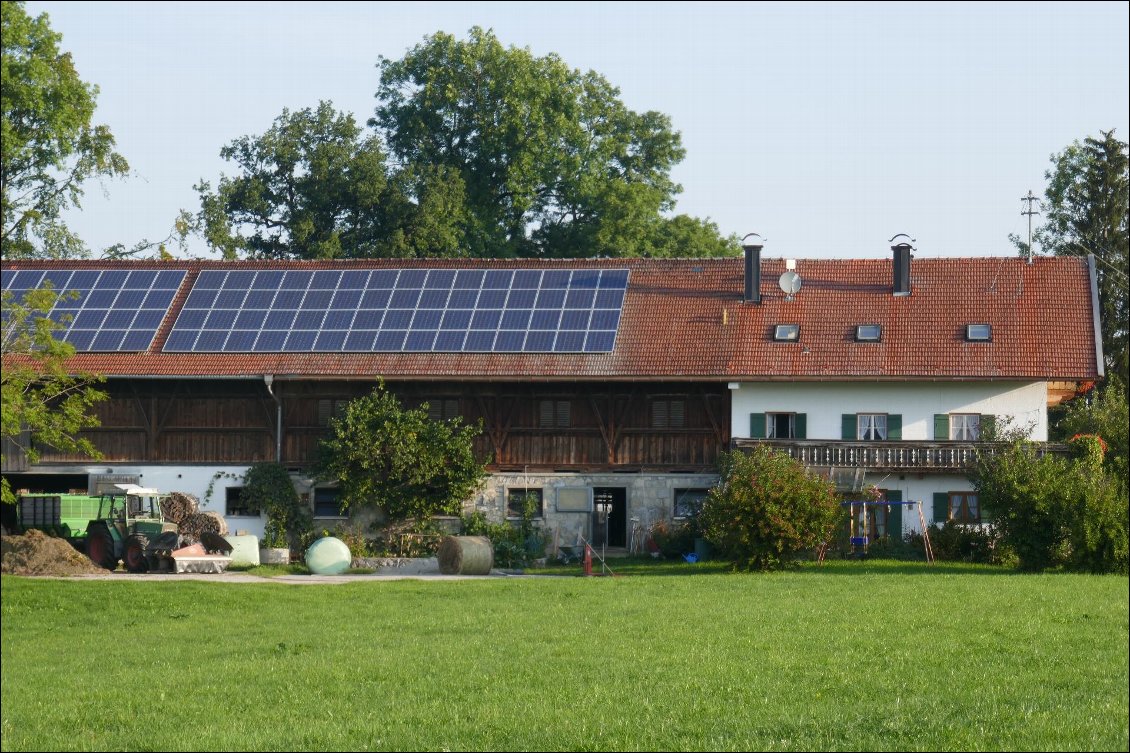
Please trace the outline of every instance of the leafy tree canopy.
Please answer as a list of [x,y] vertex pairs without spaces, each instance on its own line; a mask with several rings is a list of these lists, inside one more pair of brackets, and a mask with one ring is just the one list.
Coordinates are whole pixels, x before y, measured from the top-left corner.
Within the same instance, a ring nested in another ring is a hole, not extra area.
[[[672,209],[680,187],[670,179],[670,171],[686,154],[667,116],[657,112],[634,113],[619,100],[619,90],[598,74],[571,69],[555,54],[536,58],[529,49],[505,48],[491,31],[474,27],[465,42],[442,32],[428,37],[399,60],[382,59],[375,117],[368,122],[380,130],[393,154],[409,166],[445,166],[458,172],[467,188],[467,242],[472,256],[537,256],[552,257],[674,255],[698,256],[737,252],[736,240],[719,238],[715,226],[686,218],[666,219],[659,213]],[[695,241],[691,248],[674,241]],[[664,237],[671,227],[677,238]]]
[[456,514],[485,478],[485,464],[474,459],[472,441],[482,427],[463,426],[459,418],[446,422],[429,420],[427,405],[414,409],[403,408],[395,396],[388,392],[382,383],[369,395],[350,402],[341,417],[331,419],[331,434],[320,446],[321,454],[317,475],[320,479],[339,482],[343,509],[370,506],[381,508],[393,522],[437,514]]
[[129,168],[125,159],[114,150],[115,140],[107,126],[91,124],[98,88],[80,80],[69,53],[59,51],[61,36],[51,30],[47,13],[33,19],[26,14],[23,1],[2,3],[2,57],[0,61],[0,110],[0,170],[3,179],[0,194],[0,228],[4,258],[67,258],[87,255],[81,240],[67,228],[60,215],[69,207],[79,206],[83,183],[91,178],[123,176]]
[[[81,429],[98,426],[98,420],[90,413],[93,406],[107,397],[106,393],[94,387],[103,379],[94,375],[69,372],[64,363],[75,353],[72,345],[55,339],[54,334],[61,325],[46,316],[59,296],[50,289],[38,289],[28,293],[22,301],[14,300],[9,292],[4,291],[1,299],[3,322],[0,340],[3,344],[2,365],[0,372],[0,425],[3,439],[24,453],[32,464],[39,459],[38,447],[49,446],[68,452],[80,452],[96,459],[101,455],[88,439],[77,437]],[[3,486],[3,500],[7,503],[15,501],[5,479]]]
[[204,180],[196,186],[202,205],[199,221],[209,244],[231,259],[243,252],[257,258],[289,259],[369,258],[459,254],[463,239],[457,227],[463,201],[462,183],[455,173],[427,166],[391,172],[378,137],[364,136],[351,115],[335,111],[331,102],[321,102],[317,108],[283,112],[264,135],[240,137],[223,148],[220,155],[240,167],[239,176],[221,178],[215,191]]

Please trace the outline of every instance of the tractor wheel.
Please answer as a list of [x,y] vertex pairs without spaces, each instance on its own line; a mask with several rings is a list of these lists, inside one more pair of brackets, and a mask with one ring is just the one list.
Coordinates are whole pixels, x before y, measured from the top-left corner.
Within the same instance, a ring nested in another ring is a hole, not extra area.
[[118,559],[114,551],[114,543],[109,531],[103,527],[96,527],[88,531],[86,546],[88,555],[93,563],[108,570],[113,570],[117,567]]
[[132,573],[143,573],[148,571],[149,565],[146,554],[149,542],[147,537],[141,534],[134,534],[127,538],[124,545],[123,560],[127,570]]

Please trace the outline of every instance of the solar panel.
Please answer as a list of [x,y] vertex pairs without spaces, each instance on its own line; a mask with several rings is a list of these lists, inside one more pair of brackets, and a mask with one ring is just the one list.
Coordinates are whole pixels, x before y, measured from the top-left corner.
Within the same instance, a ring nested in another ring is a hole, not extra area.
[[628,269],[477,270],[473,269],[355,269],[351,270],[206,270],[200,273],[165,344],[166,352],[336,352],[593,353],[610,352],[614,347],[629,277]]
[[23,269],[19,270],[3,270],[3,289],[20,301],[26,293],[48,283],[58,293],[76,291],[78,297],[61,296],[48,316],[61,325],[55,337],[70,343],[79,352],[117,352],[144,351],[148,349],[186,275],[185,270],[123,269],[61,270]]

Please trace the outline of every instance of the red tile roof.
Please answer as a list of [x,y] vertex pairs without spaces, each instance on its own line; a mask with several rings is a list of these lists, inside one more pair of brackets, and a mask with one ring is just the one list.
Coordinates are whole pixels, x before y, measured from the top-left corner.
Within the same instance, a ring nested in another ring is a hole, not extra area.
[[[676,379],[758,380],[779,379],[983,379],[1090,380],[1098,376],[1089,269],[1085,258],[1041,258],[1030,264],[1012,257],[966,258],[914,258],[911,268],[912,295],[892,296],[892,260],[798,260],[797,269],[804,287],[788,302],[776,283],[786,264],[780,259],[762,260],[761,304],[744,303],[742,259],[658,260],[381,260],[320,262],[4,262],[3,268],[143,268],[186,269],[189,273],[148,353],[84,353],[74,356],[73,367],[110,376],[288,376],[322,378],[450,379],[454,378],[535,380]],[[365,268],[628,268],[631,274],[614,351],[596,354],[448,353],[394,353],[210,354],[162,353],[160,349],[198,272],[207,269],[299,268],[320,269]],[[783,344],[772,340],[774,324],[799,323],[799,341]],[[854,342],[856,325],[882,324],[881,343]],[[966,324],[992,324],[991,342],[966,342]]]

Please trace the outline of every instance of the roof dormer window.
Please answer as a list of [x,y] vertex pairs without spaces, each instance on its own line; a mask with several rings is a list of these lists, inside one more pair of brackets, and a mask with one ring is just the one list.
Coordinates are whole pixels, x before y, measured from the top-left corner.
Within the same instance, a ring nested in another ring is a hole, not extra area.
[[781,342],[796,342],[799,338],[799,324],[776,324],[774,331],[774,340]]
[[878,324],[867,324],[856,326],[855,340],[858,342],[877,342],[881,341],[882,327]]
[[984,342],[991,341],[992,337],[992,328],[991,324],[969,324],[966,328],[966,340],[972,342]]

